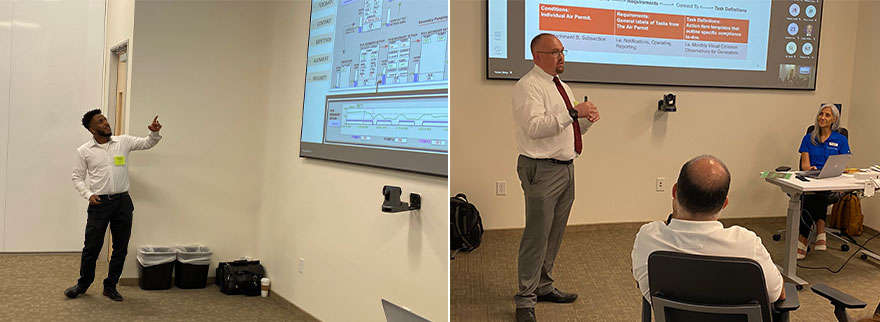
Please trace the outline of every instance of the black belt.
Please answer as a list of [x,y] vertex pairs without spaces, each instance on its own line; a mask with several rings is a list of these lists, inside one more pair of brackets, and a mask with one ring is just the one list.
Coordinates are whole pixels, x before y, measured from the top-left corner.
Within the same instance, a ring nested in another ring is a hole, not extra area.
[[128,191],[120,193],[114,194],[97,195],[102,200],[112,200],[120,198],[129,195]]
[[572,164],[573,160],[561,160],[549,158],[531,158],[524,155],[521,155],[524,157],[528,159],[539,161],[547,161],[555,164],[566,165]]

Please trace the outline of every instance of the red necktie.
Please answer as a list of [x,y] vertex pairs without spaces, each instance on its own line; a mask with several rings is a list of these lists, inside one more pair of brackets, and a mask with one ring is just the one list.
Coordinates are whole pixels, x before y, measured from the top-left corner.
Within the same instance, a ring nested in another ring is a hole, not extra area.
[[[582,153],[582,140],[581,136],[579,123],[577,120],[573,120],[574,143],[574,147],[575,151],[578,155]],[[553,81],[555,84],[557,89],[561,95],[569,112],[574,110],[570,101],[558,77],[554,75]]]

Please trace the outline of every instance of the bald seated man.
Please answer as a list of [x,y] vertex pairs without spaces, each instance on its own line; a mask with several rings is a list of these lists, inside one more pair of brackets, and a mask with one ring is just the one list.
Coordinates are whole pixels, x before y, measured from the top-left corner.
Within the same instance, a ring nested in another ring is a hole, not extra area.
[[656,221],[643,225],[636,236],[632,253],[633,276],[638,282],[642,295],[650,302],[648,274],[648,256],[653,252],[662,250],[701,255],[749,258],[759,263],[763,271],[766,284],[768,297],[771,303],[785,298],[782,277],[761,240],[754,232],[739,226],[724,227],[718,220],[722,209],[726,207],[729,201],[727,197],[730,184],[730,174],[726,166],[714,156],[703,155],[690,160],[681,169],[677,183],[672,187],[672,204],[673,212],[668,223],[661,221]]

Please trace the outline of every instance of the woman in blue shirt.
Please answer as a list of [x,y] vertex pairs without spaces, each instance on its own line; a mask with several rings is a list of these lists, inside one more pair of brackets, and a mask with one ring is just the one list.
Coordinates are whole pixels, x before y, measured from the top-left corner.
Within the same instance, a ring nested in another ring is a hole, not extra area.
[[[839,154],[851,154],[847,137],[837,132],[840,118],[839,111],[834,105],[826,104],[821,107],[815,120],[814,130],[803,137],[799,150],[801,156],[800,169],[804,171],[809,170],[821,169],[829,156]],[[804,195],[802,206],[802,220],[799,227],[799,238],[797,259],[803,259],[806,254],[807,247],[806,243],[813,223],[815,222],[817,234],[814,250],[826,250],[825,220],[827,212],[827,194],[820,194]]]

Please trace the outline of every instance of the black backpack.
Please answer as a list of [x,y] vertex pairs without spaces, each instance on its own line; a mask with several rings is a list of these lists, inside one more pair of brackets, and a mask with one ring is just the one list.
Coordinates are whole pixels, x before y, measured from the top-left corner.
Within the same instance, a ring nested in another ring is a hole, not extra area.
[[232,262],[221,262],[217,269],[215,282],[219,287],[221,292],[228,295],[239,294],[250,296],[260,295],[261,291],[261,280],[264,276],[264,269],[259,261],[236,260]]
[[480,246],[482,235],[484,231],[480,214],[476,207],[472,204],[468,202],[465,194],[460,193],[450,199],[450,217],[451,249],[469,252]]

